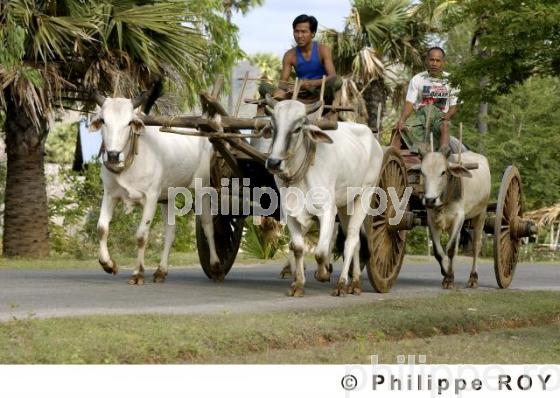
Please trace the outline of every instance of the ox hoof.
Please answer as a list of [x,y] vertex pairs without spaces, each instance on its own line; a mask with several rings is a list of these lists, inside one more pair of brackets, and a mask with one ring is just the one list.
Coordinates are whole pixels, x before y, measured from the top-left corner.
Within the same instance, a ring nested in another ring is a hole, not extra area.
[[291,285],[291,288],[289,292],[288,293],[289,296],[294,297],[303,297],[304,295],[304,289],[303,284],[295,282]]
[[281,279],[286,279],[286,277],[288,277],[292,275],[290,264],[286,264],[288,265],[284,266],[280,273],[280,275]]
[[168,273],[158,268],[153,275],[153,282],[156,283],[161,283],[165,282],[167,274]]
[[467,288],[471,288],[475,289],[479,287],[478,278],[478,274],[476,273],[472,273],[467,284]]
[[445,276],[442,282],[442,288],[445,289],[454,289],[455,287],[454,283],[454,279],[453,277],[449,277]]
[[347,293],[350,294],[356,295],[360,295],[362,292],[361,280],[353,280],[347,287]]
[[339,279],[335,288],[332,293],[333,296],[345,296],[347,292],[346,280],[342,279]]
[[225,274],[221,269],[220,262],[211,264],[211,279],[215,282],[223,282],[225,279]]
[[225,274],[224,273],[220,271],[221,272],[216,272],[212,274],[212,280],[217,283],[221,283],[224,282],[225,278]]
[[99,260],[99,262],[105,272],[113,275],[117,275],[118,271],[118,268],[116,263],[111,259],[110,258],[108,262],[105,262],[101,260]]
[[142,274],[137,274],[131,276],[128,281],[128,284],[133,285],[143,285],[144,283],[144,275]]
[[316,280],[323,283],[328,282],[330,282],[331,276],[331,272],[328,271],[321,267],[320,269],[315,271],[314,276]]

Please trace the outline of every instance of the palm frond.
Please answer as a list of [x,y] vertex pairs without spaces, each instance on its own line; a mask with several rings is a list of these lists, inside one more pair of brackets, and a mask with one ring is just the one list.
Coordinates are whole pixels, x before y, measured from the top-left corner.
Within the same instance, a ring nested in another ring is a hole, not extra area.
[[[64,97],[68,102],[73,98],[83,98],[83,91],[95,88],[109,93],[118,92],[124,95],[133,95],[164,75],[172,77],[175,87],[182,88],[181,94],[182,102],[186,98],[192,103],[200,90],[204,88],[218,70],[227,70],[242,54],[238,47],[235,26],[227,23],[221,12],[222,0],[93,0],[89,1],[77,0],[11,0],[0,8],[0,57],[2,68],[0,84],[14,85],[10,92],[18,104],[30,100],[27,108],[34,116],[43,113],[46,117],[53,104],[60,103],[60,98],[55,98],[61,83],[66,91]],[[241,8],[257,4],[259,0],[250,0],[238,3]],[[37,68],[36,74],[25,68]],[[30,76],[42,76],[34,80]]]
[[282,67],[282,63],[279,57],[272,53],[257,53],[253,55],[246,58],[253,65],[258,67],[261,71],[262,77],[270,80],[275,81],[279,80]]
[[242,250],[256,258],[265,259],[272,259],[277,253],[286,249],[289,238],[285,227],[274,219],[269,217],[262,217],[260,225],[255,225],[251,218],[247,218],[245,225],[245,229],[241,246]]
[[342,119],[342,120],[360,123],[366,123],[368,119],[368,114],[365,101],[355,82],[351,78],[346,77],[342,78],[343,83],[340,90],[341,96],[340,105],[344,107],[349,106],[354,108],[355,112],[340,112],[339,115]]
[[379,54],[373,49],[369,47],[363,47],[356,55],[352,63],[352,77],[363,85],[372,80],[381,79],[385,77],[385,67],[383,61],[379,58]]

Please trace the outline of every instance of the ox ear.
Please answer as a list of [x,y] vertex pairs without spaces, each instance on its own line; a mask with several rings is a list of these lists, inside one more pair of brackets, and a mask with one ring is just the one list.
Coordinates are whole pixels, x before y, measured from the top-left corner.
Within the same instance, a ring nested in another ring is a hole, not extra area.
[[269,123],[261,130],[262,136],[263,138],[267,139],[272,138],[272,133],[273,128],[271,123]]
[[308,124],[310,125],[305,126],[305,131],[308,136],[313,142],[318,143],[325,143],[332,144],[333,142],[331,138],[324,132],[318,127],[312,124]]
[[141,119],[135,117],[134,116],[130,122],[130,126],[134,134],[141,134],[143,133],[145,129],[144,128],[145,126]]
[[456,177],[463,177],[472,178],[472,175],[470,171],[463,166],[459,164],[450,164],[448,167],[450,174]]
[[98,131],[102,126],[104,122],[103,118],[99,117],[101,116],[96,116],[95,118],[91,120],[88,129],[90,133],[92,133]]

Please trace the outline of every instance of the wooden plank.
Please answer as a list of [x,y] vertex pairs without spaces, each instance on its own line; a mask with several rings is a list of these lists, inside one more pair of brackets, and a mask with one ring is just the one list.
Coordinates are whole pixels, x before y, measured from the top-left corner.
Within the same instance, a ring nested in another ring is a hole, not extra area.
[[[151,126],[177,127],[203,129],[207,131],[214,129],[218,124],[206,118],[198,116],[175,116],[171,117],[142,115],[142,119],[145,125]],[[228,131],[244,129],[261,129],[269,123],[269,119],[259,118],[250,119],[248,118],[236,118],[225,115],[222,119],[222,125],[223,129]],[[325,120],[321,119],[312,123],[323,130],[335,130],[339,127],[336,121]]]
[[248,134],[230,133],[212,132],[208,132],[210,133],[199,131],[193,132],[176,130],[176,128],[160,127],[160,131],[163,132],[184,135],[200,137],[215,138],[240,138],[241,135],[244,138],[262,138],[262,134]]
[[243,140],[239,139],[231,138],[225,138],[226,141],[234,148],[248,155],[252,158],[258,161],[264,165],[267,159],[267,155],[259,151],[253,147]]
[[212,139],[211,137],[210,141],[213,145],[216,150],[220,153],[230,167],[234,171],[234,175],[242,177],[242,172],[237,163],[237,161],[230,151],[220,139]]
[[226,117],[228,114],[224,107],[223,107],[219,101],[207,93],[203,92],[200,95],[200,99],[202,104],[203,110],[213,117],[216,113]]
[[141,115],[142,122],[147,126],[179,127],[186,128],[192,128],[207,131],[219,131],[219,125],[215,122],[206,118],[198,116],[179,116],[169,117],[159,116]]
[[239,94],[238,98],[234,115],[236,117],[238,117],[244,93],[246,88],[247,82],[249,78],[249,71],[246,71],[245,76],[243,80],[243,83],[240,94]]

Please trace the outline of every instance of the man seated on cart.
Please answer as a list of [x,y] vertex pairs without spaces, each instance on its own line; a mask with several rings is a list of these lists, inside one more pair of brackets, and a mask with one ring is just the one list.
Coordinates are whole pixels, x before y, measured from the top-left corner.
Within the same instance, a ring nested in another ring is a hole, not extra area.
[[318,22],[315,17],[302,14],[295,18],[292,24],[293,28],[293,34],[296,46],[286,52],[283,58],[283,64],[280,83],[278,87],[266,82],[261,83],[259,90],[260,95],[264,98],[268,93],[278,100],[288,98],[288,92],[293,90],[288,80],[293,67],[299,82],[299,90],[298,98],[319,98],[323,75],[326,76],[324,98],[325,104],[332,104],[336,91],[342,87],[342,80],[337,77],[330,48],[313,40],[317,32]]
[[[449,141],[449,122],[458,110],[458,98],[459,90],[450,85],[448,79],[449,74],[443,71],[445,64],[445,51],[439,47],[433,47],[428,50],[426,60],[427,70],[416,75],[410,81],[404,107],[395,128],[400,133],[403,140],[411,151],[425,151],[430,148],[430,131],[433,135],[434,150],[438,150],[447,156],[450,154]],[[429,131],[426,131],[427,120],[429,117]]]

